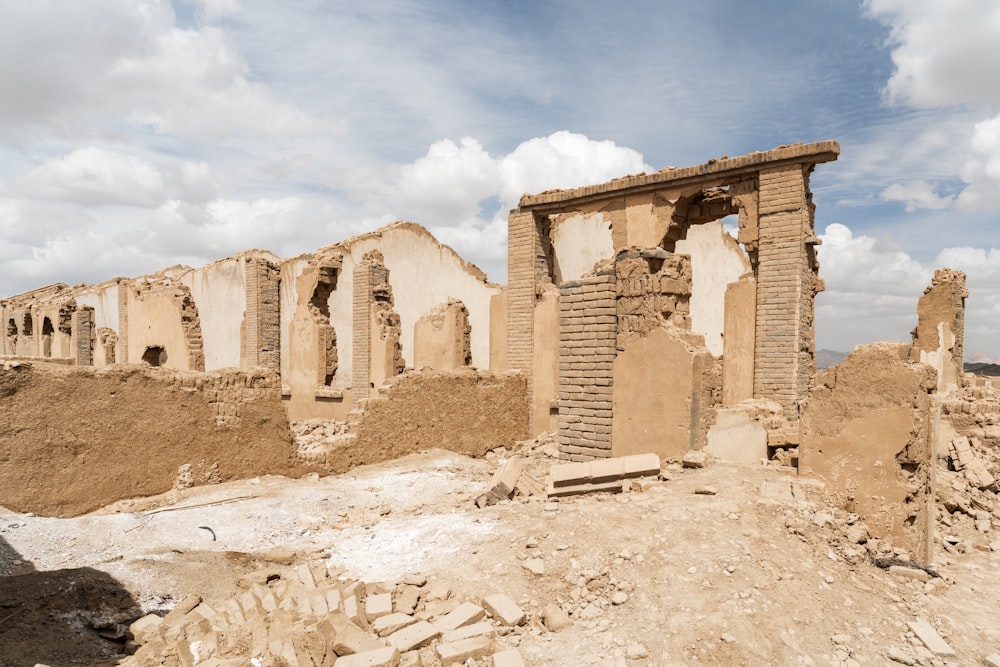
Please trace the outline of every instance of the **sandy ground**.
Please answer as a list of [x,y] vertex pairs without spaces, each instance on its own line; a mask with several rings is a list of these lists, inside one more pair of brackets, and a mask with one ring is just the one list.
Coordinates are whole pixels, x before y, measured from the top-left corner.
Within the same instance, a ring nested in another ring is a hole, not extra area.
[[[457,599],[476,600],[495,591],[508,593],[533,617],[529,623],[497,639],[501,647],[517,646],[529,666],[615,665],[975,665],[1000,648],[1000,582],[995,575],[1000,553],[989,550],[988,535],[962,553],[940,554],[937,577],[925,582],[887,573],[873,565],[850,516],[821,504],[815,485],[781,469],[716,464],[700,470],[668,469],[663,485],[641,492],[589,495],[555,501],[517,499],[479,510],[474,503],[498,461],[433,451],[335,476],[294,479],[268,477],[176,491],[161,496],[129,501],[74,519],[41,518],[0,509],[0,573],[0,597],[0,666],[115,664],[120,625],[150,611],[169,609],[188,593],[199,593],[208,602],[231,598],[242,575],[269,561],[321,558],[364,581],[397,581],[412,573],[449,587]],[[955,657],[932,657],[906,623],[925,618],[955,650]],[[542,607],[553,602],[572,614],[572,626],[549,633],[537,618]],[[536,472],[553,462],[534,459]]]

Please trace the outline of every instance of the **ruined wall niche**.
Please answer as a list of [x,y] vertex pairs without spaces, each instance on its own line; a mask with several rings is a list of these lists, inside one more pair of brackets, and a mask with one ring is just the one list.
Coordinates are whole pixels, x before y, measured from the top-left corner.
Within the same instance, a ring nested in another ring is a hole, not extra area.
[[116,363],[116,350],[118,337],[114,330],[106,327],[102,327],[97,330],[97,340],[95,364],[100,367],[111,365]]
[[315,286],[309,299],[308,308],[313,322],[316,326],[316,338],[320,373],[322,376],[320,384],[324,386],[332,386],[338,369],[337,337],[335,328],[331,323],[329,302],[331,294],[337,289],[338,276],[342,266],[342,257],[326,258],[314,268]]
[[41,335],[41,357],[52,357],[52,349],[54,329],[51,320],[47,315],[43,319]]
[[[128,358],[149,362],[146,354],[149,348],[161,347],[167,354],[167,359],[161,365],[179,370],[205,371],[205,358],[200,319],[197,307],[187,286],[176,282],[169,278],[161,278],[154,281],[131,281],[123,291],[127,291],[126,315],[131,321],[130,325],[121,329],[127,333]],[[119,345],[123,335],[119,332]]]
[[943,395],[953,393],[963,384],[964,372],[964,328],[965,300],[968,296],[965,273],[947,268],[935,270],[931,285],[927,287],[917,303],[918,323],[912,332],[911,359],[933,366],[938,371],[937,391]]
[[444,303],[436,306],[418,320],[414,326],[414,368],[419,369],[428,368],[441,371],[448,371],[472,365],[471,340],[471,329],[468,310],[463,302],[457,299],[450,298]]

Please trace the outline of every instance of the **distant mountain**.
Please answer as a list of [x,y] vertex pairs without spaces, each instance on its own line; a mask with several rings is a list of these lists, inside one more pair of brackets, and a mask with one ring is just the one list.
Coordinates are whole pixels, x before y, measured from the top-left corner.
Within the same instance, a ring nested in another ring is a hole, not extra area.
[[994,377],[1000,377],[1000,365],[989,362],[966,362],[964,365],[965,372],[971,372],[980,375]]
[[822,349],[815,352],[816,363],[817,369],[824,369],[830,366],[836,365],[844,361],[848,355],[848,353],[824,349]]

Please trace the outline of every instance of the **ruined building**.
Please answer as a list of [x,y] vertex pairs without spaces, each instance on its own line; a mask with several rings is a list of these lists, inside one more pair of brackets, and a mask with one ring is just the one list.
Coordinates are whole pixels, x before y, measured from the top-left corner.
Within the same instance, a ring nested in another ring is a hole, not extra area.
[[[477,455],[499,444],[547,432],[557,433],[559,456],[575,462],[649,452],[677,461],[693,450],[745,465],[771,460],[823,480],[829,493],[871,520],[878,530],[922,546],[929,542],[935,444],[945,429],[936,417],[961,413],[955,402],[966,388],[962,370],[964,275],[943,269],[921,300],[912,342],[861,347],[843,365],[817,373],[814,352],[814,299],[823,290],[809,181],[815,166],[837,159],[839,144],[826,140],[621,178],[603,184],[524,196],[509,217],[507,286],[497,285],[415,223],[399,223],[288,260],[256,249],[198,268],[172,267],[151,275],[72,287],[58,283],[0,300],[0,353],[9,361],[41,361],[94,370],[94,388],[115,372],[141,365],[146,378],[162,373],[165,401],[206,400],[214,420],[204,428],[253,428],[244,417],[252,403],[264,401],[286,426],[275,447],[291,445],[287,425],[319,420],[338,423],[323,444],[298,447],[300,464],[337,470],[423,447],[447,446]],[[52,437],[23,425],[0,446],[0,469],[6,452],[52,442]],[[953,418],[947,437],[977,437],[972,425]],[[171,446],[167,437],[149,444],[151,458]],[[8,363],[4,374],[25,373]]]

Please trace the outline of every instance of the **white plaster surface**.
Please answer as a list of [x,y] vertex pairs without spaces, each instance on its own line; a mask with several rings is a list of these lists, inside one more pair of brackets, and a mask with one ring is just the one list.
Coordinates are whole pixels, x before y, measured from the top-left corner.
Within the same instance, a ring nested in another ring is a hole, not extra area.
[[118,287],[117,283],[103,286],[93,286],[90,291],[77,294],[75,298],[78,308],[88,306],[94,308],[95,328],[110,328],[119,334]]
[[552,231],[552,239],[556,279],[560,282],[579,279],[591,271],[596,262],[613,257],[614,253],[610,223],[600,212],[588,215],[581,214],[569,217],[559,222]]
[[198,310],[202,333],[206,371],[229,367],[240,367],[241,357],[241,327],[246,310],[245,264],[241,258],[230,258],[188,272],[181,276],[180,282],[188,286]]
[[690,312],[693,331],[705,336],[705,345],[714,356],[723,355],[723,336],[725,312],[725,294],[727,285],[752,269],[749,260],[737,241],[723,231],[722,220],[708,223],[690,226],[686,238],[677,242],[675,250],[678,254],[685,254],[691,257],[693,279]]
[[767,457],[767,435],[764,427],[741,410],[727,409],[718,409],[716,421],[707,434],[707,452],[724,461],[743,464],[758,464]]

